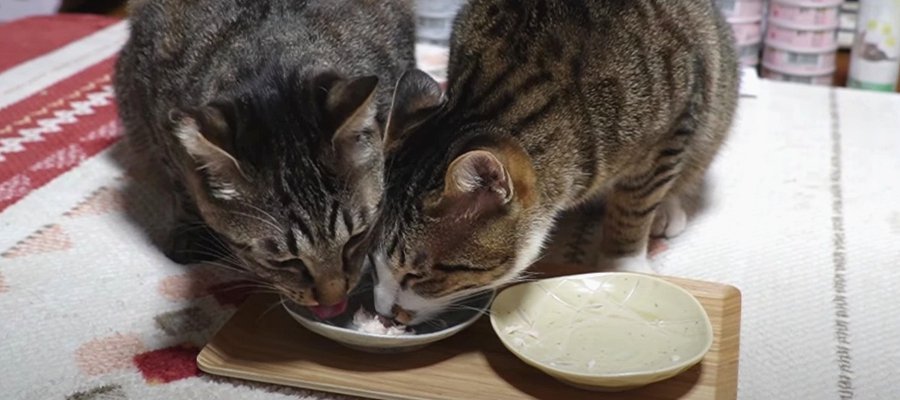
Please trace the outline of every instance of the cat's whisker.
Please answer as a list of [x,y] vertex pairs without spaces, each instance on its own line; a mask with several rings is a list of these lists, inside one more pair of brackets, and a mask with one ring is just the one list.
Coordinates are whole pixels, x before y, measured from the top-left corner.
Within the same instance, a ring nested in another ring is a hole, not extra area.
[[490,316],[490,308],[480,308],[468,306],[459,305],[457,306],[452,306],[447,308],[447,310],[452,311],[475,311],[478,315],[485,316]]
[[204,251],[204,254],[214,257],[219,261],[226,262],[235,266],[245,267],[246,266],[244,261],[231,252],[229,251],[220,250],[213,248],[202,247],[198,250]]
[[280,298],[278,300],[273,303],[275,304],[270,305],[265,311],[260,314],[256,321],[258,322],[259,321],[263,318],[270,312],[278,307],[283,305],[284,304],[284,300]]
[[281,293],[278,290],[270,285],[263,284],[263,283],[248,282],[241,284],[229,285],[225,290],[236,290],[252,288],[255,289],[263,289],[269,292],[274,293]]
[[248,294],[256,294],[275,295],[279,295],[280,293],[276,291],[268,290],[269,291],[263,290],[256,290],[248,292]]
[[444,321],[436,319],[432,319],[419,324],[420,325],[424,325],[430,327],[434,327],[440,329],[444,329],[447,327],[447,323]]
[[274,229],[280,234],[282,235],[285,233],[282,227],[281,227],[276,224],[261,217],[247,213],[231,210],[229,213],[249,218],[254,219],[269,226]]
[[191,232],[196,231],[209,229],[207,225],[202,223],[194,223],[186,224],[182,223],[172,229],[172,232],[179,233]]
[[276,218],[270,213],[246,201],[245,205],[257,211],[266,217],[274,224],[278,225],[279,222],[277,218]]
[[241,268],[245,266],[237,260],[232,258],[228,255],[213,251],[208,251],[200,249],[191,251],[193,254],[207,256],[215,258],[217,260],[209,260],[201,262],[202,264],[226,265],[222,263],[227,263],[230,267],[230,269]]

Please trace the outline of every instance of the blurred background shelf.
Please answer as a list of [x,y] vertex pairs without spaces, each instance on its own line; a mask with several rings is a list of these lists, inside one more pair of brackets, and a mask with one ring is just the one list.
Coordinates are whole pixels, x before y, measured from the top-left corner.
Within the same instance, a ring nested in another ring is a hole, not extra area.
[[[847,0],[841,7],[840,27],[838,35],[840,46],[836,59],[836,70],[833,76],[833,86],[840,87],[846,87],[850,61],[850,47],[852,43],[856,20],[856,13],[858,9],[858,0]],[[119,17],[127,17],[127,12],[124,0],[62,0],[58,11],[65,13],[85,13],[100,14]],[[895,90],[900,93],[900,83]]]

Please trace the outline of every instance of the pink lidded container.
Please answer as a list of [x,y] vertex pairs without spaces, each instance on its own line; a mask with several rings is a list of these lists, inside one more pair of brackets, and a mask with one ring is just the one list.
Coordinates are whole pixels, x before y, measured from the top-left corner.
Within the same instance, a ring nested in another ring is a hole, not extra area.
[[764,4],[764,0],[716,0],[718,7],[730,22],[741,21],[747,21],[758,20],[762,17]]
[[764,65],[762,69],[762,77],[768,79],[779,81],[800,83],[823,86],[831,86],[833,79],[834,69],[821,73],[813,74],[796,72],[794,73],[784,72],[769,68]]
[[790,26],[807,29],[812,28],[822,28],[826,27],[835,28],[839,27],[839,8],[844,0],[772,0],[769,6],[768,19],[769,23],[782,23],[781,26]]
[[763,63],[770,68],[776,69],[780,71],[792,71],[809,72],[824,71],[835,68],[835,63],[837,51],[837,45],[824,51],[801,51],[791,50],[779,47],[770,43],[766,43],[766,47],[763,51]]
[[755,67],[759,62],[759,57],[762,43],[763,42],[759,41],[755,43],[751,43],[744,45],[739,45],[737,48],[741,65],[747,67]]
[[805,73],[823,73],[826,71],[835,69],[837,45],[822,51],[798,51],[794,49],[783,48],[771,43],[766,43],[763,54],[763,62],[768,68],[777,70],[781,72],[788,72],[793,71]]
[[761,16],[756,19],[745,22],[730,22],[735,38],[737,46],[744,46],[760,42],[762,38]]
[[765,37],[766,43],[782,48],[800,51],[827,51],[837,46],[837,29],[833,27],[814,28],[814,29],[799,27],[776,21],[770,21]]

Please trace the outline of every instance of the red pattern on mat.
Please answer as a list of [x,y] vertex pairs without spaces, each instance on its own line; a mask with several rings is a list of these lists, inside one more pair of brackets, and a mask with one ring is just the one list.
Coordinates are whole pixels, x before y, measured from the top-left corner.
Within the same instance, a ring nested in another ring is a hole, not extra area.
[[27,18],[0,25],[0,72],[32,59],[36,58],[120,21],[118,19],[89,15],[74,15],[65,15],[43,16]]
[[38,94],[0,111],[0,148],[17,145],[23,147],[15,152],[0,152],[0,175],[0,212],[28,194],[114,143],[120,135],[115,104],[111,94],[111,70],[114,60],[108,59],[57,84]]
[[133,360],[138,369],[139,369],[147,382],[152,384],[167,383],[199,375],[200,373],[196,363],[196,358],[199,353],[199,349],[191,345],[182,345],[152,351],[136,355]]

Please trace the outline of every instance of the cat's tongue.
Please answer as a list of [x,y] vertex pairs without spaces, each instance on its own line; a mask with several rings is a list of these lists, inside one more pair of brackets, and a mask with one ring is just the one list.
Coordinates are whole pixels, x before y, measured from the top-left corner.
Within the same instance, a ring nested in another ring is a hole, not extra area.
[[347,301],[346,299],[335,305],[325,306],[313,306],[309,307],[310,311],[318,318],[323,320],[333,318],[345,312],[347,307]]

